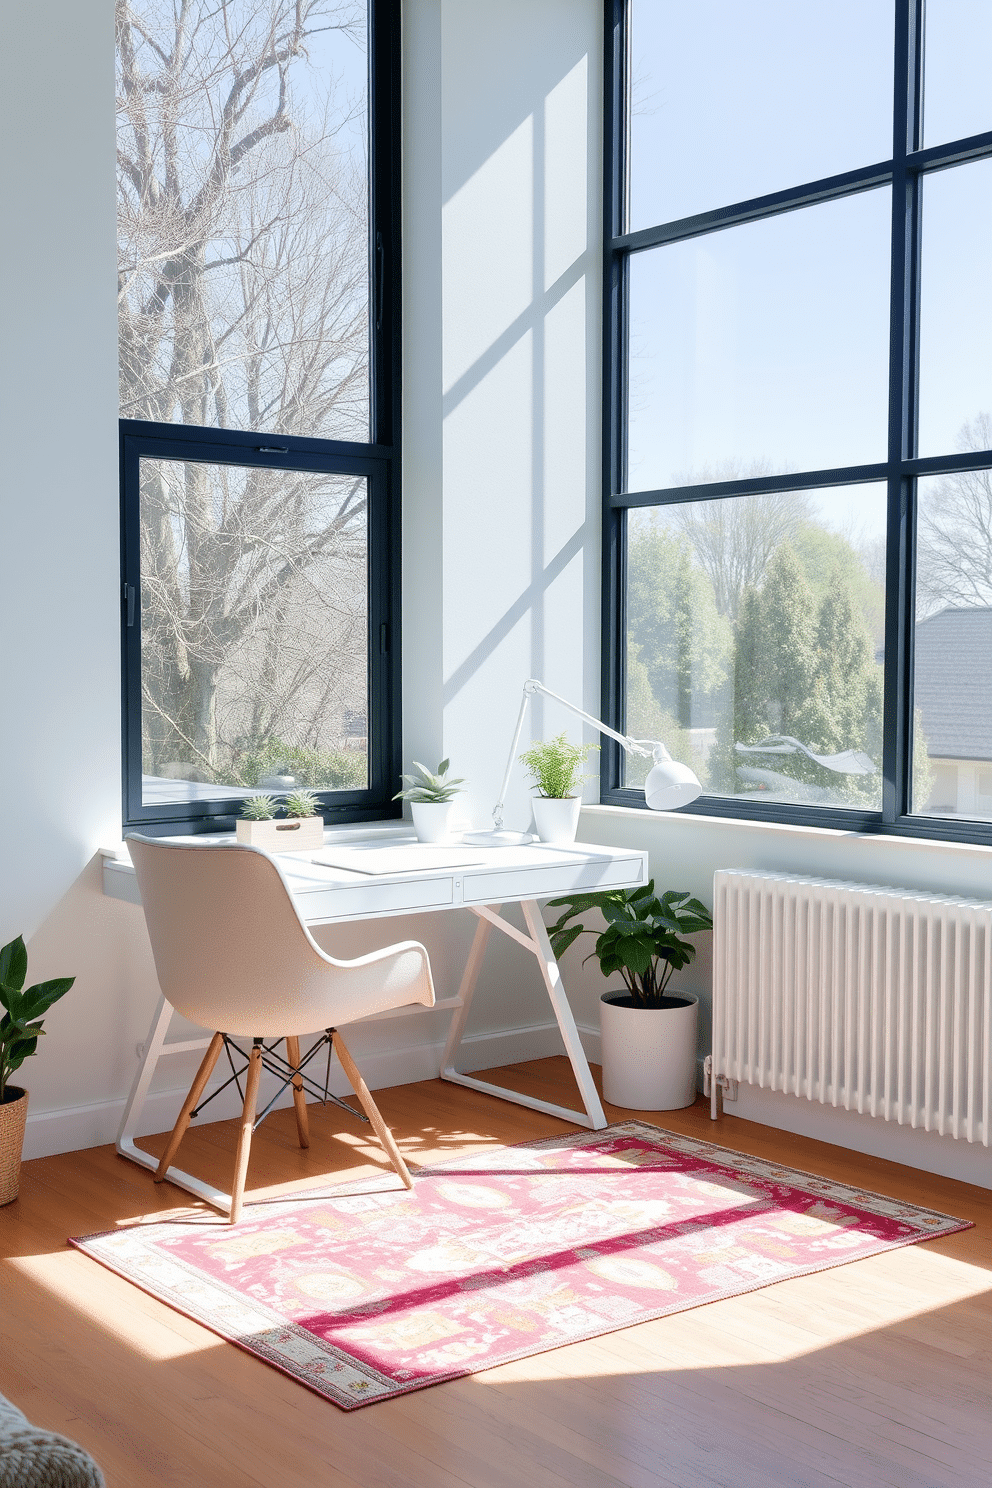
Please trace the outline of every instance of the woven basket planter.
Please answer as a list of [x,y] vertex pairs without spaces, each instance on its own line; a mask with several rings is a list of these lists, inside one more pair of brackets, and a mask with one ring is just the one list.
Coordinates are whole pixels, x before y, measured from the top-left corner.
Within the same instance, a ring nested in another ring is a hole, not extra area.
[[0,1104],[0,1205],[8,1204],[17,1198],[18,1193],[20,1168],[28,1104],[28,1092],[18,1087],[7,1086],[8,1099]]

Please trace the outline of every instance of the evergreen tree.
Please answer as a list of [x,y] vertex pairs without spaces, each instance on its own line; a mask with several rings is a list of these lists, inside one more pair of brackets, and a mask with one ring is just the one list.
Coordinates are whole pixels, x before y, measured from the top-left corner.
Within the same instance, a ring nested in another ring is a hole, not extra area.
[[[712,761],[712,779],[717,788],[736,793],[750,786],[738,773],[744,763],[734,744],[757,744],[770,735],[790,736],[816,754],[833,754],[852,748],[881,763],[882,677],[874,658],[874,647],[857,594],[846,571],[836,568],[818,599],[793,548],[783,544],[770,563],[762,590],[748,589],[741,604],[734,649],[734,700],[722,723]],[[879,775],[848,775],[830,771],[798,752],[789,755],[749,756],[746,768],[764,768],[829,793],[828,798],[852,805],[878,806]]]
[[652,517],[631,525],[628,553],[628,657],[636,657],[645,669],[655,703],[683,729],[693,726],[702,704],[713,696],[728,675],[731,646],[730,626],[717,610],[711,583],[693,560],[688,543]]

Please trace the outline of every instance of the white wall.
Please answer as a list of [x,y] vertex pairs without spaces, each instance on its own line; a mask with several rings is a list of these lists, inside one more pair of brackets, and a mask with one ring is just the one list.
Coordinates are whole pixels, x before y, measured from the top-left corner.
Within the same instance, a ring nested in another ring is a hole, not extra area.
[[[503,0],[495,7],[454,0],[409,0],[404,12],[404,315],[405,353],[404,698],[408,756],[436,760],[446,751],[473,785],[465,809],[484,819],[498,788],[523,678],[534,672],[568,695],[596,705],[598,584],[599,231],[601,10],[597,0]],[[158,991],[140,911],[103,896],[97,848],[120,838],[120,715],[113,28],[113,0],[55,1],[11,11],[0,68],[0,153],[8,229],[0,241],[0,424],[4,448],[0,541],[5,558],[0,618],[3,664],[0,776],[7,784],[0,852],[0,938],[28,935],[31,978],[75,973],[77,985],[49,1016],[40,1053],[22,1071],[31,1093],[28,1156],[112,1140]],[[488,960],[466,1065],[481,1066],[552,1049],[536,966],[509,942]],[[421,1078],[436,1071],[446,1014],[382,1021],[355,1033],[354,1045],[373,1086]],[[429,945],[441,996],[453,991],[472,925],[454,916],[430,916],[335,932],[327,942],[346,955],[385,939],[417,935]],[[189,1060],[162,1069],[146,1129],[170,1123]],[[510,812],[526,825],[526,787],[518,779]],[[531,733],[570,724],[535,712]],[[29,59],[44,57],[44,92]]]

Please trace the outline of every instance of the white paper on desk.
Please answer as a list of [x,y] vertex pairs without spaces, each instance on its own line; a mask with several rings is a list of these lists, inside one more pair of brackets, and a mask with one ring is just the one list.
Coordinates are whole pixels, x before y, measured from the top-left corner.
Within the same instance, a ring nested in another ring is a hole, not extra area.
[[371,875],[383,875],[459,868],[478,865],[484,860],[456,847],[433,846],[411,843],[388,847],[326,847],[310,859],[315,864],[345,869]]

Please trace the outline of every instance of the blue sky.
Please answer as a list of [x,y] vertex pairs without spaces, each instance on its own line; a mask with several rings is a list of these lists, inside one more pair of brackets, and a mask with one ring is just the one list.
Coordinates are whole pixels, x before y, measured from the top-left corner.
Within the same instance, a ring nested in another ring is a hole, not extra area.
[[[631,489],[670,485],[723,464],[772,472],[883,460],[886,450],[890,196],[886,188],[634,256],[631,273]],[[631,229],[673,219],[887,158],[891,153],[892,0],[833,0],[829,6],[774,0],[745,4],[737,0],[633,0]],[[992,162],[979,162],[929,177],[924,188],[923,296],[921,310],[921,454],[952,453],[962,424],[992,406]],[[992,128],[992,0],[927,0],[926,144]],[[865,524],[871,503],[855,490],[831,494],[832,525]]]

